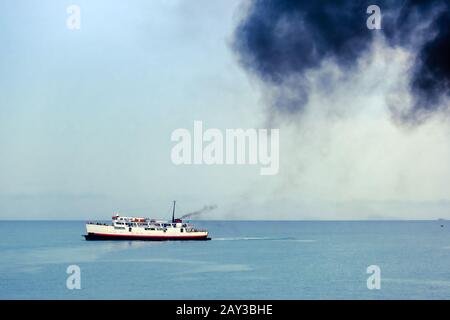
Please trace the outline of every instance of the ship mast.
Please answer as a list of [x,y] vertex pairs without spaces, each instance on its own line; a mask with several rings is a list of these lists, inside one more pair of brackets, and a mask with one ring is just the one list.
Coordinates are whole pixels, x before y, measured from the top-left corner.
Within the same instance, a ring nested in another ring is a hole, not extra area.
[[172,218],[172,223],[176,222],[175,221],[175,208],[176,202],[174,199],[173,203],[173,207]]

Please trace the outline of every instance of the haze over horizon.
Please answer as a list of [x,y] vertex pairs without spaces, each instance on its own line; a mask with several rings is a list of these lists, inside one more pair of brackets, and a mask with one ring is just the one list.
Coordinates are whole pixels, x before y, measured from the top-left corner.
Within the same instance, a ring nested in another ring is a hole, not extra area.
[[[241,46],[250,43],[254,16],[265,18],[266,12],[249,7],[251,2],[241,0],[197,1],[168,0],[127,2],[118,0],[76,1],[81,9],[81,30],[68,30],[66,8],[73,3],[44,0],[37,6],[28,1],[6,2],[0,4],[0,168],[0,219],[51,219],[62,220],[109,219],[113,213],[165,218],[174,198],[178,201],[180,215],[215,203],[216,209],[202,215],[200,219],[331,220],[398,219],[425,219],[450,218],[450,124],[448,114],[449,98],[443,97],[423,121],[416,121],[419,110],[409,84],[416,75],[411,73],[422,44],[392,45],[392,39],[381,33],[371,35],[348,69],[342,67],[336,58],[325,58],[307,68],[299,67],[297,73],[284,75],[274,68],[274,74],[283,76],[282,82],[273,81],[257,61],[261,48]],[[201,120],[207,128],[280,128],[280,171],[276,176],[259,176],[259,166],[245,165],[221,166],[176,166],[171,161],[171,133],[179,127],[191,130],[195,120]],[[290,20],[281,18],[276,30],[292,36]],[[301,40],[295,50],[310,42],[309,32],[295,33]],[[413,124],[400,117],[410,113]],[[363,11],[358,19],[364,22],[368,15]],[[281,46],[284,40],[281,36],[274,42]],[[292,53],[291,48],[282,48],[282,53]]]

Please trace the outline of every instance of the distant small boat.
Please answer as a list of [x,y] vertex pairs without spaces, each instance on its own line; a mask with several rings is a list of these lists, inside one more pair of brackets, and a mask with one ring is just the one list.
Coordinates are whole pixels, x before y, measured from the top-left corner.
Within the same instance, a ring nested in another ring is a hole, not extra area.
[[112,225],[96,222],[90,222],[86,223],[86,228],[87,234],[84,236],[86,240],[130,240],[153,241],[184,240],[212,240],[208,236],[208,231],[204,230],[196,229],[193,224],[184,222],[180,219],[175,219],[175,207],[176,201],[173,202],[172,221],[162,221],[148,218],[128,217],[117,215],[112,216]]

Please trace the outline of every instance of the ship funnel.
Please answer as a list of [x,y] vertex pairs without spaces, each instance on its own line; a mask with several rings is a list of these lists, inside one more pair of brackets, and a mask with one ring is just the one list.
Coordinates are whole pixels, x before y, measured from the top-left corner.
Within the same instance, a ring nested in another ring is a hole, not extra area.
[[175,221],[175,210],[176,202],[174,199],[173,203],[173,207],[172,218],[172,223],[176,222]]

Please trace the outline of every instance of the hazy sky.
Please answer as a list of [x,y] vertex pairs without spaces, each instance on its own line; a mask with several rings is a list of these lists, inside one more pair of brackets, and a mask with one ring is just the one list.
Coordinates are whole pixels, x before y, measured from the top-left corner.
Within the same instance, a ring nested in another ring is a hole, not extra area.
[[[332,63],[309,75],[312,83],[330,81],[340,84],[324,92],[322,85],[312,89],[309,104],[322,106],[291,121],[276,124],[280,129],[280,173],[275,176],[259,176],[259,166],[175,166],[170,159],[172,131],[178,128],[192,129],[194,120],[202,120],[206,127],[227,128],[263,127],[270,122],[266,110],[271,94],[241,68],[230,45],[242,9],[240,0],[80,1],[1,1],[0,9],[0,219],[90,219],[109,218],[113,212],[159,217],[169,216],[170,200],[179,200],[180,214],[216,203],[218,208],[203,217],[213,219],[289,219],[450,218],[450,155],[448,119],[434,118],[418,128],[410,129],[396,125],[390,118],[387,102],[404,94],[404,73],[411,60],[408,53],[400,49],[386,49],[381,39],[363,60],[354,74],[342,81]],[[81,30],[68,30],[66,7],[75,3],[81,7]]]

